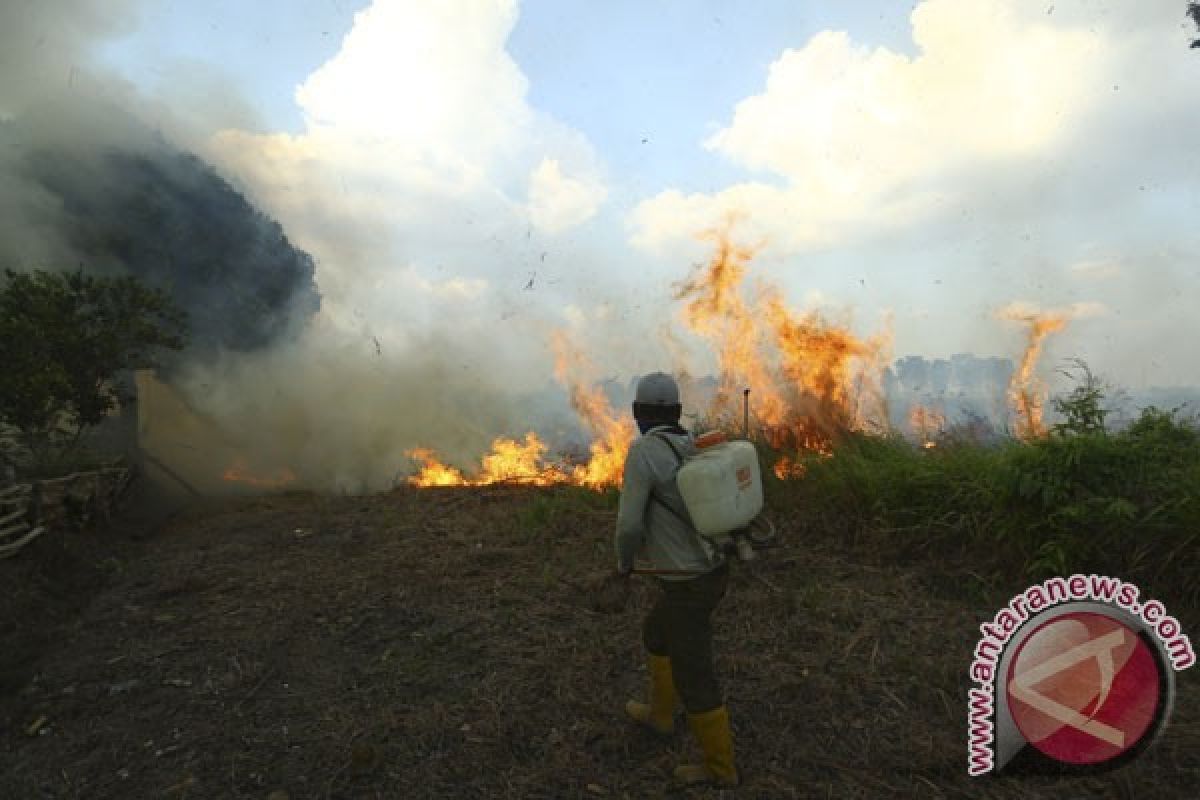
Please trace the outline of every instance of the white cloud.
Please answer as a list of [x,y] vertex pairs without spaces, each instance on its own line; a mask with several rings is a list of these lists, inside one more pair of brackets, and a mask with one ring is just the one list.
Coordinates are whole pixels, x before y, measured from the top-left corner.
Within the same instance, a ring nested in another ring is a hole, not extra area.
[[708,226],[734,208],[748,213],[755,234],[766,233],[773,248],[786,253],[853,240],[878,229],[908,226],[956,202],[968,189],[962,176],[985,165],[1001,170],[1051,154],[1063,144],[1109,82],[1117,34],[1066,13],[1048,15],[1043,8],[1000,0],[924,0],[911,14],[916,56],[855,44],[845,32],[822,31],[801,48],[786,50],[771,66],[763,92],[737,104],[731,123],[709,138],[704,145],[747,169],[773,174],[783,181],[738,183],[714,194],[683,195],[671,189],[644,202],[633,214],[634,242],[646,248],[663,248]]
[[[764,93],[739,103],[732,124],[711,138],[706,144],[744,165],[781,174],[808,190],[834,195],[878,193],[897,183],[957,159],[996,156],[1033,151],[1051,142],[1080,99],[1078,69],[1098,42],[1093,35],[1075,31],[1061,33],[1044,26],[1020,23],[1012,18],[1011,3],[939,0],[922,4],[913,14],[914,38],[923,53],[914,59],[880,48],[873,51],[854,46],[845,32],[821,32],[804,49],[787,51],[772,65]],[[966,31],[987,32],[985,37],[963,35]]]
[[1124,271],[1120,265],[1111,261],[1102,259],[1092,259],[1075,263],[1069,266],[1068,270],[1073,276],[1083,279],[1094,279],[1099,280],[1120,277]]
[[[922,0],[912,11],[913,54],[862,45],[846,33],[825,31],[774,59],[760,92],[737,103],[725,125],[704,140],[703,147],[747,171],[747,178],[711,192],[689,193],[671,187],[642,201],[628,216],[631,243],[650,255],[704,259],[707,245],[696,236],[734,216],[737,241],[763,245],[753,270],[766,270],[795,298],[816,286],[838,298],[861,275],[869,276],[859,302],[876,304],[867,313],[897,308],[898,352],[997,351],[1005,329],[990,317],[999,297],[1023,296],[1075,318],[1105,314],[1105,326],[1071,326],[1062,346],[1107,363],[1105,369],[1131,379],[1144,351],[1159,353],[1188,375],[1171,380],[1200,380],[1178,328],[1196,329],[1179,288],[1200,248],[1194,220],[1200,169],[1193,134],[1200,122],[1193,86],[1200,77],[1200,57],[1191,49],[1178,5],[1057,0],[1049,14],[1046,4],[1003,0]],[[923,323],[907,310],[932,307],[940,310]]]
[[330,130],[340,137],[351,137],[364,144],[380,144],[400,157],[421,158],[448,168],[460,163],[483,164],[497,152],[512,147],[519,131],[530,122],[531,111],[524,101],[528,82],[503,47],[517,17],[515,0],[445,0],[434,4],[379,0],[358,14],[337,55],[313,73],[295,92],[311,130]]
[[[378,0],[358,14],[338,53],[300,85],[295,94],[307,124],[304,133],[262,135],[240,130],[223,130],[210,141],[209,153],[258,203],[281,220],[290,237],[315,256],[326,310],[371,307],[392,318],[393,325],[423,327],[453,317],[464,296],[479,300],[492,287],[513,284],[527,271],[532,232],[558,233],[589,219],[606,196],[594,150],[583,136],[531,107],[526,99],[528,81],[505,48],[517,15],[515,0],[449,0],[437,3]],[[423,275],[438,271],[436,280],[393,280],[404,264],[419,264]]]
[[529,184],[529,214],[534,226],[547,233],[553,234],[581,224],[593,216],[607,194],[605,188],[594,180],[578,179],[564,175],[558,161],[550,158],[546,158],[531,172]]

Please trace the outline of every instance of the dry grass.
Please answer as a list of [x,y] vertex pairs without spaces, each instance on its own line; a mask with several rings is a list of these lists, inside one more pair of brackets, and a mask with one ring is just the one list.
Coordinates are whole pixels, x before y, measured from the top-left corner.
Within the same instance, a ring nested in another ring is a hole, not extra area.
[[[653,587],[641,582],[621,614],[598,613],[592,579],[611,565],[611,519],[605,506],[565,489],[397,491],[368,499],[294,495],[226,502],[191,511],[136,553],[40,656],[31,682],[0,701],[0,797],[264,798],[278,790],[293,798],[643,798],[668,794],[670,768],[694,753],[688,735],[664,743],[627,724],[619,710],[644,682],[638,626]],[[939,564],[881,565],[789,520],[778,520],[784,546],[752,565],[739,565],[716,620],[718,662],[732,715],[744,785],[735,795],[748,798],[1014,797],[1191,797],[1200,781],[1200,697],[1191,673],[1181,674],[1173,725],[1149,754],[1121,772],[1080,780],[1037,778],[968,779],[965,768],[966,670],[979,625],[1019,587],[977,587],[966,596],[964,575],[947,575]],[[45,734],[26,736],[25,727],[43,715]],[[717,790],[692,790],[686,796],[719,797]]]

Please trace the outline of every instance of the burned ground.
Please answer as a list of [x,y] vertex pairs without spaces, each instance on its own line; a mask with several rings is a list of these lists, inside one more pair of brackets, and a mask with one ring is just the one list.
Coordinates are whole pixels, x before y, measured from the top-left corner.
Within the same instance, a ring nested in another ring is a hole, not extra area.
[[[0,796],[16,798],[485,798],[650,797],[668,793],[671,766],[695,752],[687,734],[664,742],[633,728],[619,709],[644,686],[638,623],[654,589],[640,582],[623,613],[599,612],[590,580],[611,565],[611,505],[603,496],[567,489],[493,489],[395,491],[371,497],[292,495],[234,499],[194,506],[166,521],[117,524],[105,531],[50,538],[0,568],[5,577]],[[783,546],[750,565],[738,565],[716,620],[718,668],[724,679],[744,782],[738,797],[1191,797],[1200,781],[1200,698],[1192,672],[1182,673],[1173,723],[1148,754],[1123,770],[1092,778],[967,778],[965,744],[967,666],[978,628],[1019,586],[991,587],[962,568],[916,559],[901,565],[854,551],[790,519],[778,520]],[[1183,613],[1185,631],[1200,620]],[[705,788],[685,796],[721,796]]]

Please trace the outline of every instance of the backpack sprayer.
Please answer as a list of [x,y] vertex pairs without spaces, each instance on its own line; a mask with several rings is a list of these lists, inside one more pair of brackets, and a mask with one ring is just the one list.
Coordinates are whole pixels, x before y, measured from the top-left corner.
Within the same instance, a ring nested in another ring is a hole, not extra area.
[[[666,436],[658,436],[670,446],[680,463],[676,476],[676,482],[694,528],[712,547],[726,553],[735,552],[741,561],[754,560],[756,547],[768,547],[775,534],[774,527],[764,514],[763,486],[757,451],[749,436],[749,389],[744,389],[744,439],[730,440],[723,432],[715,431],[696,438],[697,454],[684,459]],[[679,570],[634,569],[635,574],[694,574]]]

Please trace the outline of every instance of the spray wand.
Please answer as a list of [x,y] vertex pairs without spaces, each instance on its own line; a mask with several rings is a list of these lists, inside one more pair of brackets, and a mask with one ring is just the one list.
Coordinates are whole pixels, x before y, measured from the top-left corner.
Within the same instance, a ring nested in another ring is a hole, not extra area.
[[750,440],[749,409],[749,402],[750,388],[748,387],[743,390],[744,408],[744,434],[746,439]]

